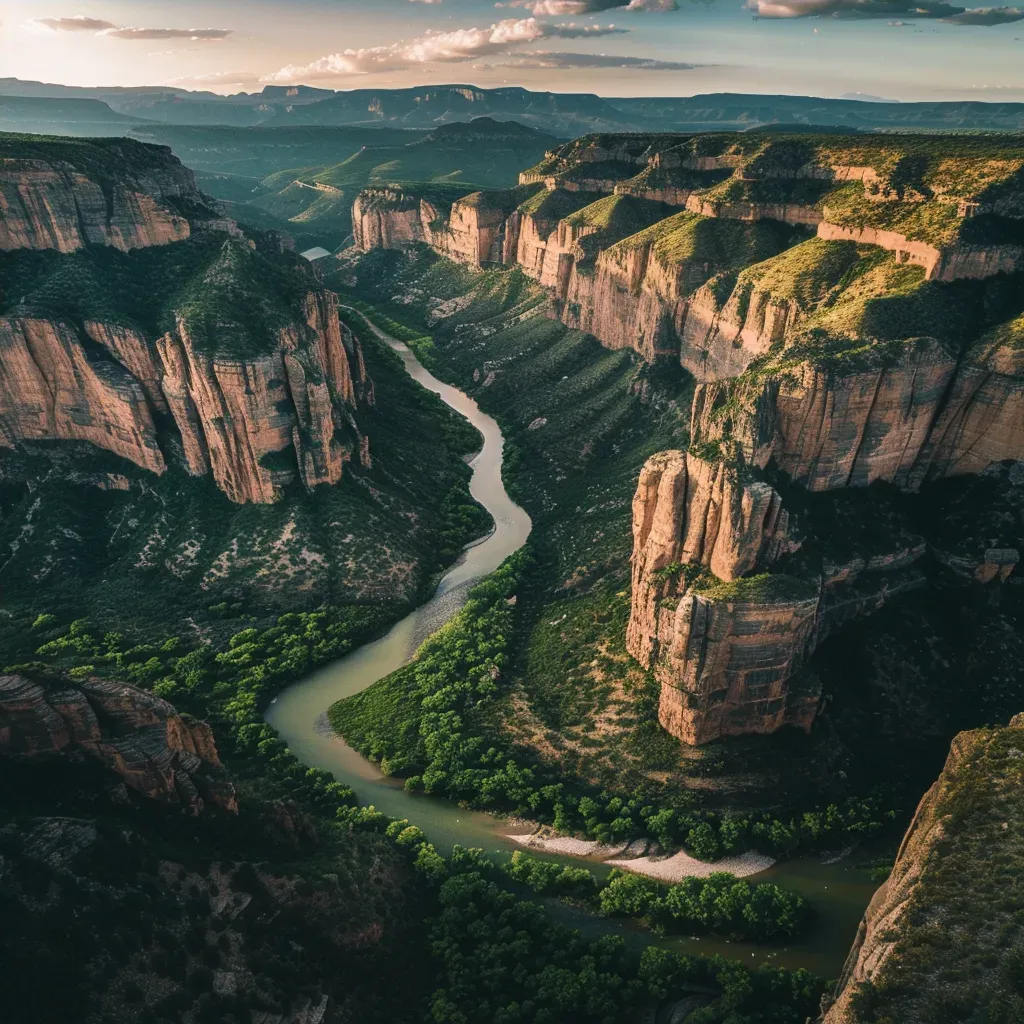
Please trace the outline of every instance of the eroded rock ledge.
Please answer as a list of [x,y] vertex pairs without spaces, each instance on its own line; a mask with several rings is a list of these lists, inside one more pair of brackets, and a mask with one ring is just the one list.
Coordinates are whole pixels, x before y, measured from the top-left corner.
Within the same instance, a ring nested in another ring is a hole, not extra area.
[[96,758],[129,788],[152,800],[179,806],[194,815],[210,805],[232,812],[237,811],[236,793],[219,759],[210,725],[177,712],[171,704],[131,685],[95,678],[78,681],[53,677],[18,673],[0,676],[0,755],[28,761],[55,756]]

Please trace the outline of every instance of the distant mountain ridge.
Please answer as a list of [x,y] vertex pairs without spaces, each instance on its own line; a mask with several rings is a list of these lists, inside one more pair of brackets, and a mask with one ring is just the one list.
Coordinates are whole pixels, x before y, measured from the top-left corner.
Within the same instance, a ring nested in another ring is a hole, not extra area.
[[[0,98],[18,98],[19,104],[2,103],[0,130],[31,130],[34,117],[46,125],[39,130],[55,131],[54,101],[95,100],[107,104],[114,116],[88,118],[92,123],[109,122],[105,135],[116,131],[117,116],[180,125],[269,126],[368,126],[424,128],[486,116],[502,121],[512,120],[565,138],[597,131],[739,130],[769,124],[823,125],[870,131],[896,129],[1024,131],[1024,103],[992,103],[975,101],[899,102],[843,98],[718,93],[683,97],[606,98],[595,94],[542,92],[515,87],[489,89],[463,84],[430,85],[401,89],[359,89],[341,92],[308,86],[265,86],[261,92],[227,96],[166,86],[85,88],[1,78]],[[64,130],[71,134],[85,134],[74,126],[88,112],[67,107]]]

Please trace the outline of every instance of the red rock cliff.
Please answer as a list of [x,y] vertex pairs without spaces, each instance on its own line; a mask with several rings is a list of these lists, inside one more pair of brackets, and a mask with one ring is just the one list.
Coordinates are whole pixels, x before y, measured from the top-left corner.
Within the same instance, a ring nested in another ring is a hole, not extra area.
[[179,714],[168,702],[127,684],[98,679],[78,681],[38,678],[18,674],[0,676],[0,756],[29,760],[55,756],[81,756],[96,759],[120,778],[126,786],[151,799],[179,806],[196,815],[209,803],[229,811],[237,811],[236,795],[219,759],[210,727],[205,723]]
[[188,238],[193,230],[190,220],[205,221],[216,216],[208,208],[191,172],[166,149],[146,146],[126,140],[91,140],[78,143],[50,143],[42,139],[28,147],[11,145],[0,151],[0,250],[49,249],[70,252],[88,245],[105,245],[127,250],[179,241]]

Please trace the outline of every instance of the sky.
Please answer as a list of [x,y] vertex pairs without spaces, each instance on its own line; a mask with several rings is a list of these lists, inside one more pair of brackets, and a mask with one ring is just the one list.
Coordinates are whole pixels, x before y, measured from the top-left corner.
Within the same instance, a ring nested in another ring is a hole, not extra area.
[[509,0],[175,0],[5,0],[0,7],[0,75],[75,85],[169,85],[227,93],[259,90],[266,84],[308,84],[338,89],[460,83],[484,86],[516,85],[559,92],[592,92],[607,96],[680,96],[723,91],[918,100],[958,99],[1024,101],[1024,7],[967,7],[938,0]]

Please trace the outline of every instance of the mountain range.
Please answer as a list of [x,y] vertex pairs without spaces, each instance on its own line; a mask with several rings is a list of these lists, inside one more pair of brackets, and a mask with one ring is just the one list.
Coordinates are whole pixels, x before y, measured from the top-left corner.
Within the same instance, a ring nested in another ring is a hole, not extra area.
[[353,125],[425,128],[484,115],[500,120],[513,120],[565,138],[593,131],[660,131],[744,129],[765,125],[839,126],[845,129],[1024,130],[1024,103],[906,102],[722,93],[682,97],[613,98],[594,95],[534,91],[517,87],[486,89],[460,83],[399,89],[360,89],[342,92],[305,86],[266,86],[261,92],[227,95],[163,86],[131,88],[76,87],[0,78],[0,129],[73,134],[121,134],[129,122],[234,126],[328,126]]

